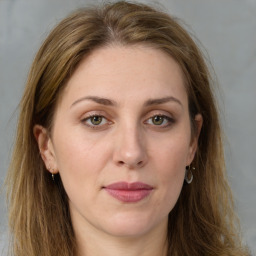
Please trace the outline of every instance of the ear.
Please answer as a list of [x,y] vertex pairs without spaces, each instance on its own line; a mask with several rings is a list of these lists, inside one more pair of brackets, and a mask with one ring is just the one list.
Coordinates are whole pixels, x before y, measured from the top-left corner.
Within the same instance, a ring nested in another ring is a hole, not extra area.
[[33,129],[33,133],[35,137],[38,144],[39,150],[43,161],[44,161],[46,168],[50,172],[53,174],[55,174],[58,172],[56,159],[54,149],[53,144],[48,131],[47,130],[47,129],[40,125],[35,125]]
[[196,124],[196,129],[193,135],[192,136],[189,151],[187,161],[187,165],[190,165],[193,160],[197,149],[198,143],[198,139],[200,135],[201,130],[203,123],[203,118],[201,114],[197,114],[194,119],[194,120]]

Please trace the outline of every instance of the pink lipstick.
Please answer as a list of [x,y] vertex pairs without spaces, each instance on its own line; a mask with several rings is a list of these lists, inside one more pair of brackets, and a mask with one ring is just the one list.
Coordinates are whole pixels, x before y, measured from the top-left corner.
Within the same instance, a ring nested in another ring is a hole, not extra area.
[[123,202],[130,202],[132,203],[137,202],[143,199],[149,195],[152,191],[153,187],[147,184],[139,182],[130,183],[124,182],[118,182],[109,185],[103,188],[111,195],[111,196]]

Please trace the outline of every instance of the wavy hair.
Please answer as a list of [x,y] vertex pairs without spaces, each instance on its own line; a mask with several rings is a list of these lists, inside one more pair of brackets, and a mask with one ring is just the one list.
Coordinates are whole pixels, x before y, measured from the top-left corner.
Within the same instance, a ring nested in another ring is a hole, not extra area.
[[204,121],[198,143],[198,148],[193,163],[195,167],[193,183],[189,185],[184,183],[180,196],[174,208],[169,215],[168,234],[169,248],[168,255],[177,256],[229,255],[236,256],[248,255],[247,249],[243,247],[240,238],[239,224],[233,209],[233,203],[231,191],[227,181],[223,153],[221,129],[212,87],[211,77],[203,56],[201,52],[188,32],[180,25],[178,20],[161,11],[143,4],[120,1],[120,2],[103,4],[99,6],[80,9],[73,13],[58,24],[49,35],[41,47],[35,58],[30,71],[23,97],[20,104],[20,112],[14,149],[12,158],[6,181],[9,215],[9,224],[12,237],[10,247],[10,255],[21,256],[65,256],[76,255],[76,242],[72,226],[66,194],[59,175],[54,184],[41,158],[37,143],[33,133],[34,124],[39,124],[51,130],[52,122],[57,102],[66,83],[82,59],[98,48],[113,44],[120,44],[125,46],[141,44],[151,46],[161,50],[176,60],[183,71],[188,98],[191,123],[191,128],[195,127],[194,116],[200,112]]

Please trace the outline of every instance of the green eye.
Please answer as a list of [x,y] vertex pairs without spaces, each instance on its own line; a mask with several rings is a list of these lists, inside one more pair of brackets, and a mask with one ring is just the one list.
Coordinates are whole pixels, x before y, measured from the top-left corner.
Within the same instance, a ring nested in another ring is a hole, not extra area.
[[104,117],[105,116],[94,114],[96,115],[91,115],[81,120],[82,123],[90,128],[95,129],[102,129],[107,127],[107,125],[111,125],[112,123],[111,121]]
[[147,119],[145,123],[146,123],[153,126],[158,126],[162,128],[168,127],[169,126],[174,123],[174,119],[165,115],[155,115],[153,116],[148,119]]
[[155,125],[162,125],[164,122],[166,118],[162,116],[156,116],[152,117],[152,123]]
[[95,129],[101,129],[106,128],[107,125],[111,125],[113,123],[106,118],[104,116],[95,114],[87,117],[81,120],[82,123],[90,128]]
[[89,118],[91,119],[90,120],[91,124],[96,125],[100,125],[102,121],[103,117],[101,116],[93,116]]

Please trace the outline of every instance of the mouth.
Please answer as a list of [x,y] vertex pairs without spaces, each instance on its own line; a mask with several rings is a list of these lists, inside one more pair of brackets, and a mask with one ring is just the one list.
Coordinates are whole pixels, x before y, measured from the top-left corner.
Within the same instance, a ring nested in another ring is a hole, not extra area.
[[142,200],[150,195],[153,190],[153,187],[147,184],[140,182],[129,183],[127,182],[118,182],[109,185],[103,188],[109,195],[122,202],[129,203],[134,203]]

